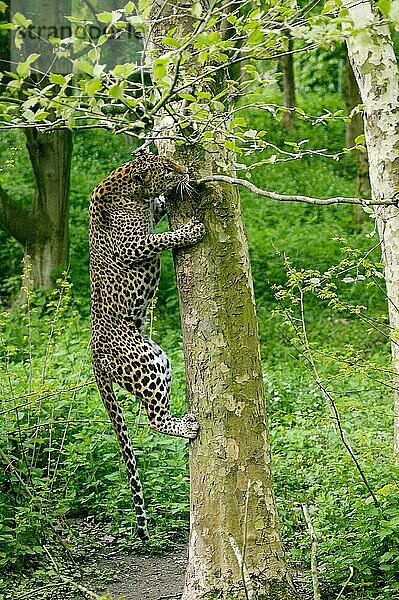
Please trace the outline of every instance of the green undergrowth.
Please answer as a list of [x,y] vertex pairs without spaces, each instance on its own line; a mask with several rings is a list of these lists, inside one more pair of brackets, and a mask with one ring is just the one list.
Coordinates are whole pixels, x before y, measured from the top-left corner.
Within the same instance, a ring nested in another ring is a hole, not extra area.
[[[368,214],[359,225],[350,206],[320,207],[295,203],[276,203],[243,190],[242,197],[253,270],[271,434],[275,488],[287,553],[293,564],[309,580],[311,540],[301,506],[306,505],[317,536],[319,576],[323,600],[335,599],[347,583],[340,598],[386,600],[397,597],[399,501],[398,476],[392,453],[392,414],[385,296],[373,219]],[[130,158],[131,147],[125,140],[100,131],[75,137],[71,187],[71,267],[51,297],[29,292],[24,306],[1,314],[0,340],[1,374],[0,434],[3,468],[0,473],[0,595],[7,599],[63,577],[79,580],[87,554],[106,544],[150,551],[160,550],[185,533],[188,526],[188,480],[186,443],[150,431],[139,405],[122,390],[117,391],[128,420],[139,464],[153,539],[144,549],[136,537],[132,502],[115,437],[93,381],[89,352],[89,307],[87,261],[87,209],[90,190],[113,166]],[[354,169],[350,159],[307,158],[267,165],[254,172],[252,180],[263,189],[322,197],[355,194]],[[173,413],[180,414],[185,410],[184,372],[177,300],[171,256],[165,252],[159,294],[152,325],[153,335],[170,356],[174,375],[172,398]],[[298,120],[297,129],[288,132],[263,114],[270,141],[281,146],[294,139],[308,139],[311,147],[340,149],[344,143],[344,122],[332,121],[327,128]],[[15,168],[2,173],[2,182],[11,193],[16,172],[23,172],[18,200],[27,201],[31,178],[22,137],[9,139],[9,148],[14,147]],[[20,259],[11,240],[4,240],[1,253],[2,294],[5,298],[21,273]],[[332,112],[342,108],[339,99],[331,96],[328,107]],[[305,103],[312,114],[322,110],[312,98]],[[57,598],[52,586],[40,597]],[[78,534],[87,526],[83,544]],[[71,568],[70,552],[75,556],[75,566]]]

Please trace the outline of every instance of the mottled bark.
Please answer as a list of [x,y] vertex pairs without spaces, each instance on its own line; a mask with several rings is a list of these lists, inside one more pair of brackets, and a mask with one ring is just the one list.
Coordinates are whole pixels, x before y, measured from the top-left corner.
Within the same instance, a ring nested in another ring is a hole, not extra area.
[[[283,600],[296,598],[284,559],[276,506],[273,492],[262,368],[248,248],[237,189],[228,184],[211,187],[202,196],[192,200],[175,199],[169,209],[170,227],[175,228],[186,222],[195,212],[203,215],[207,233],[205,239],[195,246],[175,251],[174,257],[180,304],[186,372],[187,391],[190,408],[198,419],[201,429],[198,437],[190,446],[191,516],[188,566],[183,600],[240,599],[249,598]],[[174,37],[184,36],[190,29],[190,19],[185,17],[187,4],[179,0],[172,5],[161,3],[153,8],[153,15],[158,21],[152,24],[152,46],[158,55],[162,50],[162,40],[169,28],[178,27]],[[159,142],[159,152],[172,154],[176,160],[192,167],[197,178],[210,174],[218,157],[207,154],[198,146],[179,146],[176,151],[170,143]],[[208,85],[210,91],[223,84],[219,74],[219,80]]]
[[[26,130],[27,146],[35,177],[35,189],[31,206],[28,213],[20,209],[7,194],[0,192],[0,225],[23,245],[30,270],[29,276],[33,285],[47,289],[53,286],[56,278],[69,265],[68,200],[72,143],[72,132],[66,129],[57,129],[47,132],[33,128]],[[32,73],[31,77],[36,79],[42,87],[48,84],[48,78],[42,73],[51,72],[67,73],[70,69],[70,61],[64,58],[55,57],[48,37],[67,37],[71,26],[65,15],[71,15],[71,0],[32,0],[28,3],[23,0],[15,0],[11,6],[13,14],[19,11],[32,20],[32,30],[36,35],[26,36],[22,49],[14,48],[15,58],[17,62],[33,52],[41,55],[35,62],[35,67],[41,74]],[[15,208],[14,214],[9,209]]]
[[36,181],[36,188],[32,204],[32,213],[36,222],[40,224],[40,229],[26,244],[26,254],[29,258],[32,280],[34,285],[49,289],[54,283],[55,278],[67,267],[69,259],[69,243],[68,202],[71,158],[72,150],[72,132],[65,129],[55,130],[51,132],[40,132],[36,129],[26,129],[27,145]]
[[26,130],[27,145],[35,177],[35,189],[31,206],[28,212],[20,207],[4,189],[0,187],[0,227],[19,242],[23,246],[26,260],[29,265],[29,275],[32,285],[48,289],[54,285],[57,275],[67,268],[69,260],[69,239],[68,202],[71,158],[72,150],[72,134],[69,130],[61,129],[46,133],[33,128]]
[[[347,29],[347,41],[348,53],[359,88],[364,107],[364,125],[367,146],[369,150],[370,179],[373,197],[378,199],[383,198],[396,198],[399,190],[399,72],[388,25],[382,24],[379,16],[368,0],[357,4],[350,0],[343,0],[349,12],[349,18],[353,20],[354,27]],[[394,440],[395,453],[399,458],[399,271],[399,208],[392,206],[376,208],[378,229],[381,242],[388,298],[389,323],[391,328],[392,363],[394,382],[394,413],[395,417]]]
[[[238,193],[232,186],[226,184],[213,189],[206,202],[205,221],[207,232],[205,240],[196,247],[175,252],[174,256],[181,311],[188,396],[191,409],[198,418],[201,428],[199,437],[190,448],[191,498],[191,521],[188,568],[183,600],[245,598],[248,591],[253,590],[257,598],[275,600],[295,598],[284,559],[272,483],[269,443],[256,316],[247,241],[244,230]],[[170,214],[171,226],[176,227],[186,221],[192,211],[190,204],[180,202]],[[210,171],[209,157],[204,157],[202,165],[195,164],[201,177]],[[196,158],[185,152],[176,157],[191,165]]]
[[[367,151],[360,151],[354,151],[356,154],[356,196],[360,198],[369,196],[370,186],[368,156]],[[355,108],[362,103],[358,85],[349,60],[347,57],[346,64],[345,90],[346,112],[349,116]],[[363,116],[361,112],[356,112],[346,124],[346,148],[353,148],[356,144],[356,139],[364,133]],[[358,226],[364,221],[365,213],[361,206],[353,206],[353,220],[355,225]]]

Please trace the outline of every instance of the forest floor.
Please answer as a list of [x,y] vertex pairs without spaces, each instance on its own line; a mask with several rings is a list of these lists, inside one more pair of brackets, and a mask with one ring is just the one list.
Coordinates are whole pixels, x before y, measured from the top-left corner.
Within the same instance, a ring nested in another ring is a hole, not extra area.
[[154,553],[154,548],[147,551],[127,545],[126,534],[120,538],[116,535],[112,535],[106,525],[90,519],[70,523],[72,536],[70,547],[80,574],[79,579],[75,576],[70,579],[73,600],[86,600],[91,594],[115,600],[178,600],[182,596],[187,560],[187,540],[183,538],[170,544],[168,548]]
[[[151,554],[143,555],[121,552],[117,550],[100,553],[93,559],[93,564],[88,563],[87,568],[92,567],[99,576],[84,581],[84,586],[100,595],[109,595],[109,600],[180,600],[183,590],[185,573],[187,562],[187,544],[180,544],[175,546],[173,550],[162,556],[158,556]],[[301,600],[310,600],[314,597],[299,573],[294,573],[295,586]],[[82,591],[82,596],[77,593],[74,598],[84,600],[88,597]]]
[[[187,548],[185,544],[176,547],[170,552],[163,556],[145,555],[122,553],[118,550],[101,553],[96,557],[93,566],[102,577],[82,582],[84,586],[102,595],[108,594],[114,600],[121,598],[125,600],[178,600],[182,595],[187,558]],[[88,597],[82,595],[82,599]]]
[[[81,568],[82,577],[78,580],[74,578],[72,594],[66,597],[75,600],[85,600],[89,597],[100,597],[108,600],[180,600],[183,591],[188,551],[187,540],[182,540],[172,543],[169,549],[159,554],[141,552],[132,548],[124,547],[124,542],[111,535],[99,524],[81,522],[75,524],[79,533],[77,537],[81,539],[81,545],[73,543],[73,551]],[[302,574],[294,571],[293,576],[296,588],[301,600],[311,600],[313,596]],[[50,597],[58,600],[59,595]],[[90,542],[90,537],[93,544],[95,538],[94,547]]]

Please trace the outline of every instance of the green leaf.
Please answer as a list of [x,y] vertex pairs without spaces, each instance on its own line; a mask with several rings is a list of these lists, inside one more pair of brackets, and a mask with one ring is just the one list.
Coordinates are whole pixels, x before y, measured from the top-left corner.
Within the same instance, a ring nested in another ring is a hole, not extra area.
[[103,45],[109,38],[111,34],[104,34],[99,37],[97,44],[99,46]]
[[109,96],[114,99],[122,99],[123,97],[123,85],[121,84],[114,84],[109,88],[108,92]]
[[382,16],[388,17],[391,7],[391,0],[379,0],[378,3],[378,7],[381,12],[384,15]]
[[7,87],[7,89],[14,90],[12,91],[19,90],[23,84],[23,81],[21,80],[15,80],[15,79],[8,82]]
[[16,12],[12,18],[12,22],[20,27],[24,27],[25,28],[30,27],[28,26],[32,24],[32,20],[26,18],[25,16],[18,12]]
[[180,47],[180,42],[172,37],[168,36],[162,40],[162,43],[168,46],[176,47],[176,48]]
[[203,11],[202,8],[201,2],[197,1],[195,1],[191,8],[191,13],[194,17],[199,18],[201,17]]
[[101,51],[100,49],[95,47],[96,48],[92,48],[87,54],[87,56],[90,60],[91,61],[96,62],[99,60]]
[[81,71],[90,75],[94,74],[93,73],[93,64],[85,60],[81,59],[76,61],[75,65],[77,69]]
[[104,23],[111,24],[113,20],[113,16],[112,12],[106,11],[104,11],[104,12],[96,14],[97,19],[101,22]]
[[0,1],[0,12],[4,12],[6,11],[8,7],[6,3],[2,1]]
[[124,10],[126,14],[132,13],[133,12],[135,8],[135,3],[131,1],[124,6]]
[[321,12],[322,15],[326,14],[333,10],[337,7],[337,2],[334,0],[326,0],[326,2],[325,2]]
[[30,109],[27,109],[22,113],[22,117],[29,122],[33,122],[35,120],[35,116],[34,112]]
[[40,54],[37,54],[33,53],[23,62],[18,64],[17,68],[16,69],[17,74],[22,78],[29,76],[31,71],[30,66],[30,65],[40,57]]
[[235,151],[236,147],[235,145],[235,141],[224,140],[224,146],[227,150],[234,151]]
[[235,126],[242,127],[246,127],[247,123],[245,118],[240,116],[236,116],[233,120],[232,124]]
[[47,111],[44,110],[40,110],[35,113],[35,121],[41,121],[47,118],[47,117],[50,113]]
[[263,41],[263,34],[262,30],[259,26],[251,33],[248,39],[248,44],[251,45],[256,45]]
[[92,96],[100,90],[101,90],[103,86],[99,78],[95,78],[90,80],[85,83],[85,91],[91,96]]
[[67,121],[67,127],[72,130],[75,124],[75,116],[72,110],[68,116]]
[[129,77],[136,67],[136,63],[123,63],[125,64],[116,65],[112,72],[116,77],[126,78]]
[[162,79],[166,75],[167,71],[167,66],[169,62],[169,57],[162,57],[155,60],[153,69],[154,75],[155,80],[158,81]]
[[143,18],[146,18],[149,14],[150,13],[152,8],[153,0],[139,0],[139,11]]
[[50,76],[50,82],[56,84],[60,85],[64,85],[67,81],[63,75],[54,73],[51,73]]
[[225,110],[225,106],[222,102],[218,101],[213,101],[212,103],[212,107],[215,111],[220,112],[226,111]]
[[201,64],[205,64],[205,63],[208,59],[208,51],[204,50],[199,54],[199,58],[198,59]]
[[196,101],[196,97],[191,94],[187,93],[181,93],[179,94],[181,98],[190,101]]
[[355,138],[355,145],[364,144],[365,140],[365,136],[363,133]]

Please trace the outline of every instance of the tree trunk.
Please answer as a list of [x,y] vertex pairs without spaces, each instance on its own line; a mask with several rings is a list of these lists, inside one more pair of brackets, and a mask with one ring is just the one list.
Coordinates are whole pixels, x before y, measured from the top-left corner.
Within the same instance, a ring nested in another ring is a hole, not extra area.
[[[379,17],[367,0],[356,4],[350,0],[343,1],[354,24],[353,30],[347,30],[347,41],[348,53],[358,84],[364,108],[364,125],[367,146],[369,150],[370,178],[373,197],[377,199],[386,198],[396,198],[399,187],[399,128],[399,73],[388,24],[381,24]],[[388,301],[389,321],[391,332],[392,363],[394,383],[394,447],[396,456],[399,457],[399,301],[399,208],[391,206],[377,208],[377,221],[384,263]]]
[[[181,313],[186,372],[187,393],[190,407],[200,423],[200,435],[190,446],[191,514],[188,567],[183,600],[230,599],[286,600],[296,598],[284,559],[276,506],[273,491],[261,359],[248,247],[244,229],[238,192],[230,185],[209,188],[202,199],[175,199],[168,213],[172,229],[180,226],[199,210],[203,213],[207,234],[204,240],[196,246],[176,251],[174,257]],[[190,30],[191,26],[184,1],[178,0],[171,5],[163,3],[153,6],[152,41],[155,54],[162,52],[162,40],[172,27],[176,27],[175,39],[182,39]],[[190,166],[197,176],[210,175],[218,157],[207,154],[197,145],[181,146],[176,150],[167,142],[158,142],[160,153],[172,153],[175,159]],[[217,86],[224,85],[219,73]]]
[[[272,483],[269,443],[257,324],[247,241],[244,229],[238,193],[231,185],[214,188],[206,203],[205,222],[207,237],[196,247],[178,251],[174,255],[182,323],[188,399],[191,409],[197,417],[201,427],[199,437],[190,448],[191,518],[188,568],[183,600],[247,598],[282,600],[296,597],[285,565]],[[192,212],[188,203],[180,203],[169,216],[173,228],[185,223]],[[204,157],[201,165],[196,164],[200,177],[211,172],[210,157]],[[186,152],[175,157],[192,165],[194,157]]]
[[27,145],[34,172],[36,183],[31,209],[27,211],[21,208],[4,189],[0,187],[0,227],[19,242],[24,248],[30,283],[34,286],[48,289],[53,286],[58,275],[67,268],[69,260],[69,241],[68,200],[72,146],[72,133],[65,129],[44,133],[34,129],[26,129]]
[[293,51],[293,38],[287,33],[287,53],[281,57],[281,62],[283,77],[283,86],[284,106],[287,110],[283,113],[283,120],[284,126],[287,130],[295,124],[295,113],[294,109],[296,105],[295,86]]
[[[368,157],[367,152],[363,151],[356,151],[357,172],[356,185],[356,196],[360,198],[367,197],[371,187],[370,183]],[[346,64],[346,92],[345,96],[346,104],[346,112],[349,116],[355,107],[362,103],[358,85],[349,59],[347,57]],[[361,113],[356,113],[351,117],[350,121],[346,123],[346,147],[350,148],[356,145],[356,139],[364,133],[363,117]],[[353,206],[353,220],[355,225],[359,226],[364,220],[365,213],[360,205]]]
[[70,175],[70,168],[72,149],[72,132],[66,129],[61,129],[50,132],[40,132],[36,129],[26,129],[28,149],[34,172],[37,188],[34,195],[32,206],[32,213],[36,221],[41,223],[41,232],[26,243],[26,253],[30,266],[33,285],[48,289],[54,285],[55,280],[60,273],[67,268],[69,259],[69,241],[68,202]]

